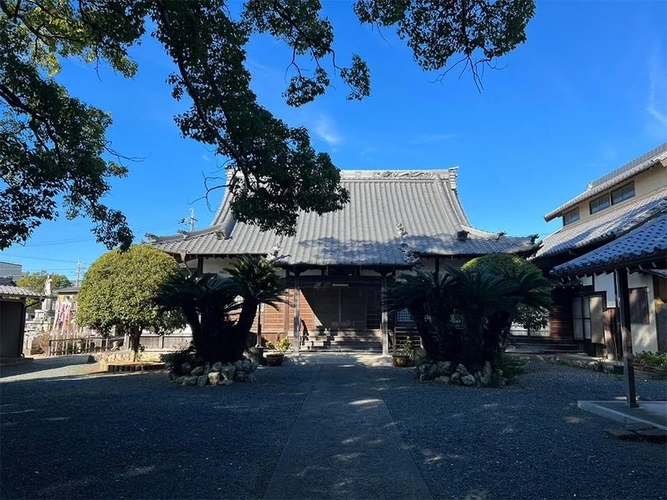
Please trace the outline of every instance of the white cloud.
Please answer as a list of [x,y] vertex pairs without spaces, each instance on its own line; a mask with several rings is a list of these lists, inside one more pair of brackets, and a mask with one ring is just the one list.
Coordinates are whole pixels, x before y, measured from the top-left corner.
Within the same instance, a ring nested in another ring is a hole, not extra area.
[[650,130],[661,138],[667,137],[667,80],[664,78],[667,73],[667,59],[665,53],[656,47],[652,52],[649,64],[649,83],[648,102],[646,110],[651,118],[649,125]]
[[343,138],[337,129],[336,125],[332,119],[325,115],[321,115],[315,123],[314,130],[315,134],[321,139],[330,145],[333,146],[340,144]]
[[448,142],[460,138],[460,134],[452,134],[432,133],[430,134],[420,134],[415,137],[408,142],[411,144],[422,144],[442,142]]

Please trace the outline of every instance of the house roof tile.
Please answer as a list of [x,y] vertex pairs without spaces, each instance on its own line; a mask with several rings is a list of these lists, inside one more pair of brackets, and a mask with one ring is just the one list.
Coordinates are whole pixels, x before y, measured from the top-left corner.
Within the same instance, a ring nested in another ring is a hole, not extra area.
[[533,258],[538,259],[584,247],[591,244],[611,239],[625,233],[667,207],[667,192],[663,189],[659,189],[639,198],[623,202],[592,217],[562,227],[545,238]]
[[621,266],[660,257],[664,259],[667,255],[667,212],[662,213],[620,237],[592,251],[554,268],[552,274],[562,276],[608,268],[616,265]]
[[12,279],[6,278],[0,278],[0,297],[18,297],[22,298],[31,297],[41,297],[41,294],[38,293],[26,288],[16,286]]

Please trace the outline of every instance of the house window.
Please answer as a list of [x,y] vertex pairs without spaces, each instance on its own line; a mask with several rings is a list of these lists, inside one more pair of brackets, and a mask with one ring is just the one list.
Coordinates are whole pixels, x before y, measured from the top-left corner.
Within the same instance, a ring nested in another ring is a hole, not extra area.
[[630,314],[630,319],[631,323],[642,324],[649,324],[649,316],[648,293],[647,287],[643,287],[641,288],[634,288],[629,290]]
[[396,313],[396,322],[399,323],[406,323],[410,324],[414,322],[408,310],[406,309],[402,309]]
[[605,194],[604,196],[599,197],[595,199],[590,202],[590,214],[593,214],[602,210],[610,206],[610,201],[609,194]]
[[612,204],[616,204],[623,201],[628,199],[634,197],[635,193],[634,188],[634,182],[625,185],[611,192],[611,198]]
[[575,209],[570,211],[563,214],[563,225],[567,225],[574,222],[579,220],[579,208],[575,208]]
[[591,340],[591,325],[590,302],[590,297],[586,296],[573,297],[573,316],[574,338],[577,340]]

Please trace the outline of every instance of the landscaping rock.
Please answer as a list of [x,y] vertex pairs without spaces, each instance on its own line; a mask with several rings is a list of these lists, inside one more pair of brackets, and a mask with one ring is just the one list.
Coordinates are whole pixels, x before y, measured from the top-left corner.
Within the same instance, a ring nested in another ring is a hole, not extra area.
[[469,374],[468,375],[462,376],[460,380],[462,384],[466,386],[470,386],[475,385],[476,381],[474,376]]
[[482,373],[484,377],[489,378],[492,374],[493,370],[492,369],[491,363],[488,361],[486,361],[483,368]]
[[256,381],[256,376],[252,373],[246,375],[246,382],[247,382],[251,383]]
[[236,360],[235,366],[237,370],[242,370],[243,368],[243,360],[238,360],[237,362]]
[[469,373],[466,368],[463,364],[459,364],[456,368],[456,373],[460,373],[458,374],[462,377],[469,375]]
[[236,369],[235,369],[234,365],[224,365],[220,370],[221,375],[225,381],[229,380],[229,381],[233,380],[234,374]]
[[221,362],[217,362],[212,365],[212,370],[215,371],[219,371],[222,369],[223,365],[223,363]]
[[190,373],[191,369],[192,369],[191,365],[187,362],[184,362],[181,366],[181,372],[184,373]]
[[181,376],[174,379],[173,380],[174,382],[178,384],[185,385],[184,382],[186,378],[185,376]]
[[191,375],[194,376],[200,376],[204,374],[204,367],[202,366],[198,366],[191,371]]
[[208,384],[209,380],[207,375],[201,375],[197,377],[197,385],[201,387],[205,386]]
[[211,367],[210,363],[206,363],[206,365],[204,367],[204,374],[207,375],[211,372]]
[[422,348],[416,348],[414,351],[414,362],[417,363],[424,359],[427,355],[426,350]]
[[450,381],[451,384],[458,384],[461,378],[461,374],[457,371],[452,374]]
[[451,379],[451,377],[442,375],[436,378],[435,381],[440,383],[449,384]]
[[219,385],[219,384],[221,380],[221,376],[219,372],[216,371],[208,373],[208,378],[210,385],[215,386]]
[[197,385],[197,381],[198,381],[196,376],[185,376],[187,377],[183,377],[183,385],[185,385],[192,386]]
[[448,361],[441,361],[437,363],[437,366],[439,374],[440,375],[445,376],[449,376],[452,374],[453,370],[452,363]]

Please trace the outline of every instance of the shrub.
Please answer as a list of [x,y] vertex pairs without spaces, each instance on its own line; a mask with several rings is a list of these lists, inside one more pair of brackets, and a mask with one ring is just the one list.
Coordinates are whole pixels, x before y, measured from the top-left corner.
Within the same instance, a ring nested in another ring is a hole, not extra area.
[[475,258],[464,264],[461,269],[465,271],[476,272],[489,272],[493,274],[504,273],[512,273],[519,270],[531,271],[535,270],[540,271],[533,263],[515,255],[505,254],[499,254],[490,254]]
[[407,356],[411,357],[414,349],[410,338],[407,338],[403,343],[401,347],[395,345],[393,349],[393,355],[400,356]]
[[654,353],[649,351],[645,351],[636,355],[636,359],[643,364],[648,367],[654,367],[663,370],[667,371],[667,353]]
[[285,338],[280,339],[276,345],[275,344],[275,349],[280,350],[278,351],[284,352],[290,350],[292,346],[290,339],[287,337],[283,337]]

